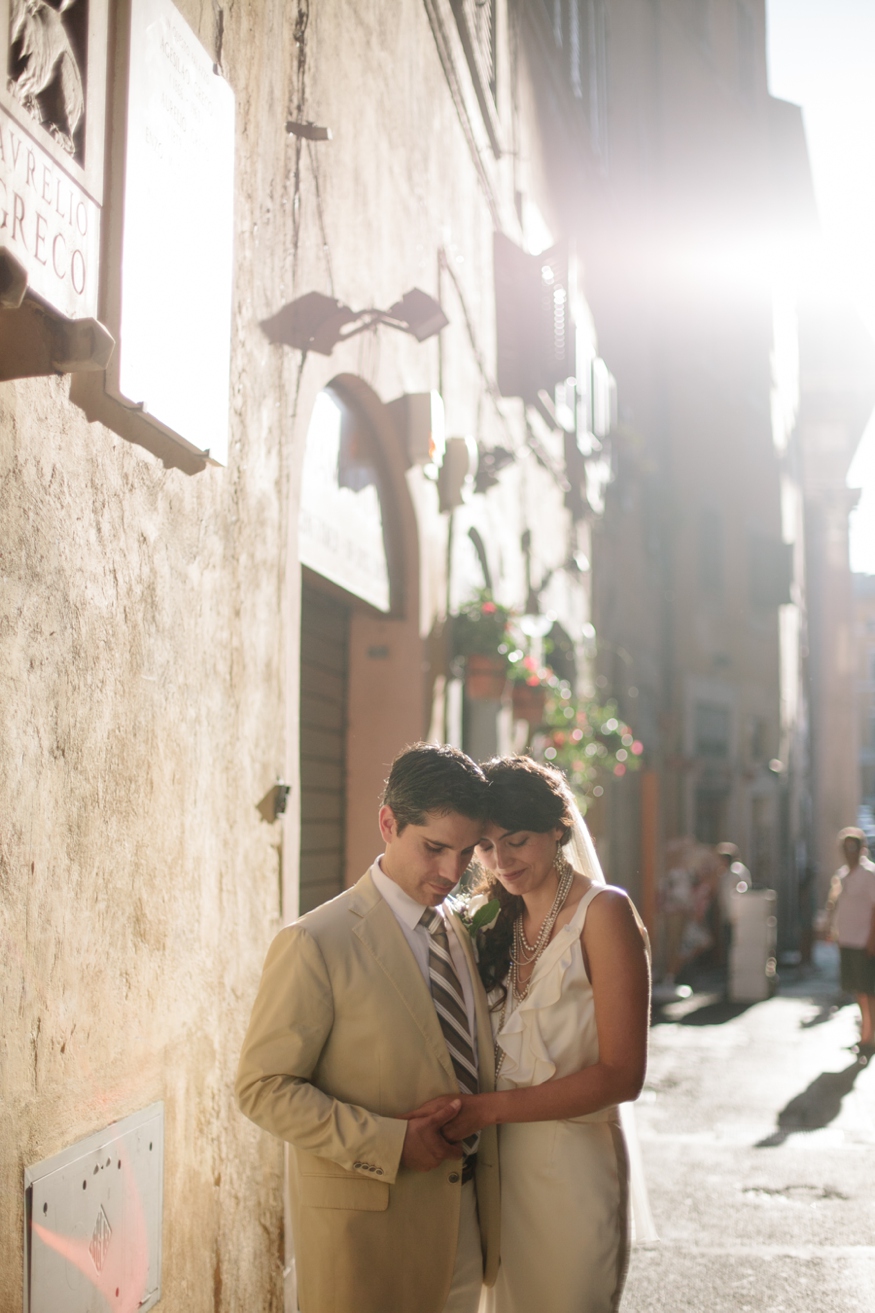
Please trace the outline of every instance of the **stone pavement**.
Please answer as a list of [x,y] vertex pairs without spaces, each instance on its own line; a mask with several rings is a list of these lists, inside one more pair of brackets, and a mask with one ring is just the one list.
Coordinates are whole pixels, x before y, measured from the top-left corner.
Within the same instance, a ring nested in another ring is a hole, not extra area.
[[779,994],[768,1001],[746,1007],[728,1004],[715,989],[662,1009],[653,1027],[648,1082],[637,1108],[637,1120],[659,1243],[634,1250],[621,1313],[872,1313],[875,1308],[875,1061],[861,1068],[849,1050],[856,1037],[856,1008],[842,1003],[837,984],[837,957],[831,945],[817,945],[817,969],[783,972]]

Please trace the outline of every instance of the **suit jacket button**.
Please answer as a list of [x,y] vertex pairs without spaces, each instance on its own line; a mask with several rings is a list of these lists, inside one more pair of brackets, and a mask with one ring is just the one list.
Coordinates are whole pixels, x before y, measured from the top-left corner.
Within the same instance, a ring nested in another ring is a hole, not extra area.
[[452,1172],[448,1177],[449,1182],[454,1184],[459,1182],[460,1178],[460,1174],[457,1172]]
[[377,1174],[382,1175],[384,1174],[382,1169],[378,1167],[376,1170]]
[[357,1169],[361,1169],[362,1165],[361,1161],[356,1161],[354,1164],[354,1169],[359,1170]]

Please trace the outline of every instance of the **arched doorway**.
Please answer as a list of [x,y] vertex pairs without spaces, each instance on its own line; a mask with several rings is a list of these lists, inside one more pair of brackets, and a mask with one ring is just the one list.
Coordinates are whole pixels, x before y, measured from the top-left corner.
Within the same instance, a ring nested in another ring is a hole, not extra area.
[[418,554],[415,516],[405,481],[406,460],[391,417],[374,393],[359,379],[342,375],[317,395],[308,429],[301,480],[298,546],[301,568],[300,714],[300,835],[299,912],[304,912],[339,893],[362,874],[378,850],[376,806],[389,763],[400,747],[424,734],[425,704],[418,616]]

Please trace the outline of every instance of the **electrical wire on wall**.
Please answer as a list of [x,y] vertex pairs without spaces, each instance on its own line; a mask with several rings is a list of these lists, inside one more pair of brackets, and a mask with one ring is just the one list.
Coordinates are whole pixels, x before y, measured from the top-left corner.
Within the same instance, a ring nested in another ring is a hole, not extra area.
[[[309,0],[299,0],[294,27],[294,41],[297,48],[297,59],[295,85],[295,104],[290,116],[295,122],[303,122],[305,117],[307,58],[307,30],[309,22]],[[301,219],[301,166],[304,142],[303,138],[294,136],[294,160],[292,206],[292,285],[293,295],[297,290],[297,282]]]
[[224,30],[224,11],[218,3],[218,0],[213,0],[213,7],[215,23],[215,69],[220,75],[224,76],[222,63]]
[[310,164],[313,177],[318,219],[329,287],[331,296],[336,298],[336,294],[329,246],[325,222],[320,181],[320,171],[316,143],[312,140],[308,140],[307,145]]

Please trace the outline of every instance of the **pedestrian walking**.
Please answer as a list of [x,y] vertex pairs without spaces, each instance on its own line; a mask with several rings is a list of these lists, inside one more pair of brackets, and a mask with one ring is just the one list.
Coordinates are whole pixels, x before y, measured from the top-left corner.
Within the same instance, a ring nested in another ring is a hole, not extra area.
[[832,933],[840,948],[842,990],[855,996],[861,1014],[861,1029],[858,1050],[861,1057],[868,1058],[875,1050],[875,865],[867,857],[867,841],[864,831],[855,827],[847,827],[837,837],[846,862],[833,877],[827,908],[831,918]]

